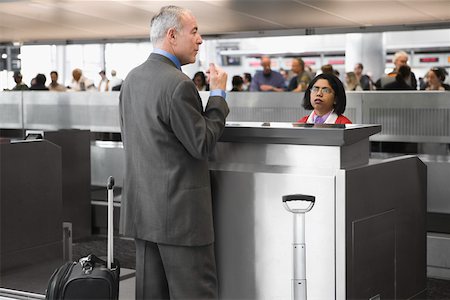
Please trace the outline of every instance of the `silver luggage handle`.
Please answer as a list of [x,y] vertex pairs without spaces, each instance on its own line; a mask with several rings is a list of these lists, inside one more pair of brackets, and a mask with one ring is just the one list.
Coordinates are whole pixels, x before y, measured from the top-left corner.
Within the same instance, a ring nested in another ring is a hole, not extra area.
[[[282,196],[283,207],[284,206],[286,210],[292,213],[305,213],[311,210],[313,207],[315,203],[315,196],[299,194],[290,194],[292,195],[288,195]],[[298,208],[294,209],[289,206],[288,203],[292,201],[305,201],[310,202],[309,206],[306,208]]]
[[[291,283],[292,299],[295,300],[306,300],[307,298],[306,260],[305,225],[305,213],[311,210],[315,203],[315,196],[299,194],[292,194],[283,196],[282,197],[283,205],[287,211],[293,213],[293,241],[292,245],[293,261],[292,284]],[[309,202],[309,204],[305,209],[303,204],[300,208],[293,208],[293,205],[288,205],[295,201],[302,201]]]
[[108,238],[107,255],[107,267],[108,269],[112,269],[113,264],[114,260],[113,247],[113,212],[114,206],[113,208],[114,190],[114,177],[110,176],[107,181],[108,201]]
[[114,178],[115,177],[109,176],[107,182],[107,189],[110,190],[114,188],[115,181]]

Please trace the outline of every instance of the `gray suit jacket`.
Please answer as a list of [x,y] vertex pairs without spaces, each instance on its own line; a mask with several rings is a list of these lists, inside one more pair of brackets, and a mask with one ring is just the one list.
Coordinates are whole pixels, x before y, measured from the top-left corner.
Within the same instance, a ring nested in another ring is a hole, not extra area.
[[203,112],[201,99],[192,80],[179,70],[175,66],[169,59],[161,55],[152,53],[147,61],[130,72],[123,84],[120,95],[120,105],[121,127],[126,159],[126,167],[121,210],[121,232],[129,236],[158,243],[177,245],[196,246],[209,244],[214,241],[210,181],[208,166],[208,157],[222,133],[229,110],[223,98],[218,96],[210,97],[207,106]]

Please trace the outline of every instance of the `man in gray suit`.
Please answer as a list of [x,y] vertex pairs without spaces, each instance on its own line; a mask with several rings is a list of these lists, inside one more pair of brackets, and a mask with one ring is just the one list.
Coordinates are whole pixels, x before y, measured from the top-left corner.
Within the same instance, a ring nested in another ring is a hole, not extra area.
[[120,107],[121,125],[126,161],[126,171],[121,210],[122,234],[136,238],[136,299],[217,299],[217,281],[213,242],[214,236],[208,157],[222,133],[229,110],[225,100],[227,74],[220,67],[210,66],[211,95],[204,111],[201,100],[193,81],[181,71],[181,65],[194,62],[202,39],[198,31],[196,19],[189,10],[169,5],[161,10],[151,21],[151,37],[154,49],[148,60],[131,71],[124,82],[120,95]]

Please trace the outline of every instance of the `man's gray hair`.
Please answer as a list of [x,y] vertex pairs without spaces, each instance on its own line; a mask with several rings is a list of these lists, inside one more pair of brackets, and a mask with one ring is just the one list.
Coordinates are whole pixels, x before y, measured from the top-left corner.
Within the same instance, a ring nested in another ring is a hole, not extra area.
[[408,61],[409,60],[409,56],[408,53],[407,53],[404,51],[397,51],[394,55],[393,61],[394,63],[396,62],[398,58],[402,57],[406,57]]
[[175,6],[165,6],[152,18],[151,23],[150,39],[153,44],[161,42],[164,39],[167,32],[170,28],[174,28],[178,31],[182,31],[182,27],[181,16],[185,13],[189,13],[191,12],[187,9]]

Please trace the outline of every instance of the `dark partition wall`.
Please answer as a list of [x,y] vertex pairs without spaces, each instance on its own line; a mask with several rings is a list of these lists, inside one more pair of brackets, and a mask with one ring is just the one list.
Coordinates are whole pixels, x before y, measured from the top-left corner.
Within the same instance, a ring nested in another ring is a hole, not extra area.
[[61,155],[61,147],[44,140],[39,141],[25,141],[13,143],[0,143],[0,275],[10,270],[28,266],[49,260],[62,259],[63,252],[62,245]]
[[44,138],[61,147],[62,157],[62,182],[63,222],[72,222],[73,238],[75,239],[85,237],[91,235],[91,203],[90,194],[91,176],[90,153],[90,130],[68,130],[48,131],[44,132]]
[[368,299],[377,295],[382,299],[409,299],[419,295],[423,296],[426,288],[426,218],[427,172],[425,164],[415,157],[407,159],[394,159],[387,163],[382,163],[346,170],[346,235],[347,257],[347,299]]

